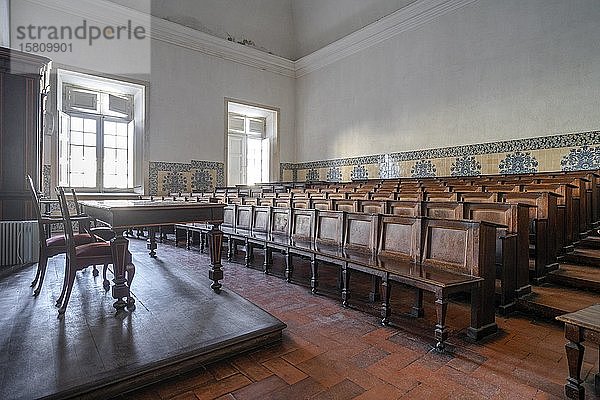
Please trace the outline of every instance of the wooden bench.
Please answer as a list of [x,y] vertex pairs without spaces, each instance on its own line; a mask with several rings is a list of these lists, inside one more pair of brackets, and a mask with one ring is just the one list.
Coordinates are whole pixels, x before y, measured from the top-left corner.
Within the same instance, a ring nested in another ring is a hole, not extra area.
[[[569,341],[565,346],[568,362],[569,374],[565,388],[565,394],[567,398],[585,400],[585,389],[582,385],[582,381],[580,377],[584,356],[585,349],[581,342],[587,341],[600,346],[600,303],[572,313],[556,317],[558,321],[564,322],[565,326],[565,338]],[[600,373],[595,375],[595,387],[596,395],[600,396]]]
[[532,278],[535,283],[542,283],[546,277],[547,273],[558,268],[556,231],[562,231],[562,223],[558,218],[557,201],[558,195],[552,192],[505,192],[503,193],[498,193],[500,199],[505,202],[513,204],[525,204],[533,206],[529,208],[530,235],[534,259],[534,269],[532,272]]
[[[368,255],[348,257],[343,273],[343,300],[347,305],[350,295],[349,282],[350,270],[357,270],[378,276],[382,283],[382,323],[389,323],[390,309],[391,282],[396,282],[413,287],[417,292],[412,312],[417,316],[422,315],[422,291],[434,292],[437,318],[435,330],[436,345],[437,349],[443,349],[448,335],[445,323],[449,294],[466,291],[471,293],[471,325],[468,330],[469,337],[479,339],[497,331],[493,304],[494,282],[494,253],[496,233],[496,226],[485,222],[439,220],[427,218],[416,218],[386,215],[381,217],[376,259]],[[370,224],[361,229],[362,233],[373,232]],[[365,247],[372,236],[359,242],[359,246]]]

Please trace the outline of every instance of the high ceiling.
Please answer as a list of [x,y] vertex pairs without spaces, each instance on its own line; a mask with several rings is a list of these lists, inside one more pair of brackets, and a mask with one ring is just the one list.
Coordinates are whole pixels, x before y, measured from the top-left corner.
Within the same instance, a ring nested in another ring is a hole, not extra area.
[[122,5],[148,12],[157,17],[169,20],[225,39],[231,38],[239,42],[245,41],[257,48],[290,59],[295,60],[315,51],[392,13],[419,0],[200,0],[109,0]]

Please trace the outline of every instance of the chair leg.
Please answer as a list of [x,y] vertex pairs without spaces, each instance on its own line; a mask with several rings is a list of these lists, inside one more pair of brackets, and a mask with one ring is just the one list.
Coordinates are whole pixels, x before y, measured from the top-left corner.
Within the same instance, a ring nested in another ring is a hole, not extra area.
[[66,264],[65,263],[65,268],[63,282],[61,293],[55,304],[56,307],[60,307],[62,303],[65,296],[66,290],[68,285],[69,273],[68,260]]
[[108,264],[104,264],[103,269],[103,287],[105,291],[108,291],[110,287],[110,283],[107,279],[107,276]]
[[93,265],[93,276],[95,277],[99,276],[99,272],[96,266],[97,265]]
[[44,256],[40,255],[40,258],[38,263],[38,267],[35,280],[32,283],[32,288],[36,284],[38,285],[37,286],[34,291],[34,296],[38,296],[41,290],[44,279],[47,266],[48,259],[47,256]]
[[68,285],[66,291],[65,297],[63,302],[59,309],[59,313],[58,318],[61,318],[64,314],[66,310],[71,294],[74,282],[75,276],[76,271],[69,269],[68,278]]
[[135,266],[133,263],[129,262],[130,263],[126,265],[125,270],[126,268],[126,273],[127,285],[129,289],[129,296],[127,299],[127,305],[128,307],[132,307],[135,303],[135,301],[131,295],[131,286],[133,279],[135,275]]
[[30,287],[35,287],[39,279],[41,270],[42,262],[43,259],[47,264],[47,258],[44,253],[40,245],[39,256],[39,260],[38,265],[36,270],[36,274],[34,279],[31,283]]

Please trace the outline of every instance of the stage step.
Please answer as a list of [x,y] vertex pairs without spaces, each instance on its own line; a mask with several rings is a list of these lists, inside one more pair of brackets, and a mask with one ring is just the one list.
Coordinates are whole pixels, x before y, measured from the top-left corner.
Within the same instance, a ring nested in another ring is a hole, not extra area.
[[533,286],[531,294],[519,300],[518,307],[521,311],[541,315],[545,317],[552,318],[567,313],[576,311],[594,304],[600,303],[600,294],[572,288],[561,287],[551,284],[546,284],[542,286]]
[[596,249],[586,248],[577,247],[574,251],[565,255],[560,258],[561,263],[565,263],[590,266],[600,268],[600,249]]
[[567,264],[562,264],[561,262],[559,269],[556,270],[549,273],[548,278],[550,282],[555,284],[595,291],[600,293],[600,272],[597,268],[583,265]]
[[579,243],[578,244],[578,248],[596,249],[600,249],[600,236],[588,236],[582,239],[581,239]]

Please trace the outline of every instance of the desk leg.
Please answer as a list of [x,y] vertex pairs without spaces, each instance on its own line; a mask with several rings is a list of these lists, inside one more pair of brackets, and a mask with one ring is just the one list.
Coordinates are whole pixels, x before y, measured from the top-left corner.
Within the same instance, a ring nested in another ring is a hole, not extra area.
[[568,361],[569,375],[565,388],[565,394],[567,398],[584,400],[585,396],[585,390],[581,383],[580,375],[582,367],[583,359],[585,348],[581,343],[583,339],[582,329],[580,327],[566,323],[565,326],[565,338],[570,341],[565,346]]
[[157,247],[156,240],[156,228],[154,227],[148,227],[148,231],[147,248],[149,251],[149,256],[155,258],[156,258],[156,253],[155,251]]
[[[112,291],[112,297],[117,300],[113,305],[117,310],[121,310],[128,306],[133,305],[133,297],[131,299],[129,287],[126,283],[132,284],[130,283],[133,278],[132,268],[134,270],[130,254],[128,250],[128,241],[124,236],[124,230],[115,230],[116,235],[114,239],[111,240],[111,246],[113,261],[114,275]],[[127,301],[123,300],[124,297]]]
[[210,286],[216,293],[220,293],[222,285],[219,281],[223,279],[223,274],[221,260],[222,248],[223,234],[218,225],[213,225],[211,230],[208,233],[208,244],[211,262],[211,268],[209,271],[209,277],[214,283]]
[[596,393],[600,393],[600,345],[598,345],[598,372],[595,377],[594,380],[594,385],[596,389]]

